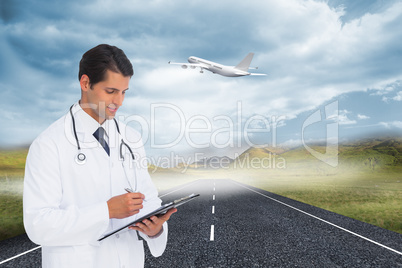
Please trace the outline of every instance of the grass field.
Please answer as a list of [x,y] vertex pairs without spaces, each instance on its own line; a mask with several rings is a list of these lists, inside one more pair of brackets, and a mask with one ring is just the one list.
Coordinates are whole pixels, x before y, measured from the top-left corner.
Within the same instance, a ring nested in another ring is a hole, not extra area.
[[0,151],[0,240],[22,234],[25,232],[23,225],[22,204],[23,182],[25,160],[27,153],[27,149],[22,149],[18,150],[6,150]]
[[[303,150],[294,150],[277,155],[278,160],[280,156],[286,161],[276,161],[281,165],[269,165],[264,168],[250,168],[246,166],[232,166],[220,169],[196,168],[179,168],[165,169],[157,168],[156,172],[151,168],[151,175],[159,191],[169,189],[197,179],[231,179],[319,207],[402,234],[402,174],[401,147],[393,143],[391,147],[379,141],[339,147],[340,155],[339,165],[335,168],[331,167],[310,156]],[[22,218],[22,198],[24,167],[27,150],[15,150],[11,151],[0,151],[0,240],[24,233]],[[249,150],[251,156],[258,158],[265,158],[268,150]]]

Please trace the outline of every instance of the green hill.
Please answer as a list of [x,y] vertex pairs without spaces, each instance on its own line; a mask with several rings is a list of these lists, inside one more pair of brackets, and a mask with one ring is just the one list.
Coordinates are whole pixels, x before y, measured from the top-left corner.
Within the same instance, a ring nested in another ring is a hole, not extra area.
[[[379,168],[393,168],[391,167],[402,165],[402,138],[384,138],[382,139],[369,139],[346,143],[342,143],[338,145],[338,159],[340,168],[348,168],[369,169],[373,170]],[[275,151],[271,147],[265,148],[257,148],[251,147],[239,156],[235,161],[243,161],[247,157],[249,161],[255,158],[263,159],[264,158],[280,157],[284,159],[289,167],[295,168],[302,164],[306,168],[311,165],[320,165],[320,160],[316,159],[303,145],[295,148],[275,148]],[[310,145],[310,148],[322,154],[325,154],[327,148],[323,145]]]

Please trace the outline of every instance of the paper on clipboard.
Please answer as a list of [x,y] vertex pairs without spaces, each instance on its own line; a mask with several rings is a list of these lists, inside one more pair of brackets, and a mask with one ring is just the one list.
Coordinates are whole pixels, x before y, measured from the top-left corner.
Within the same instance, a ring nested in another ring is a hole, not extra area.
[[186,203],[195,198],[199,196],[199,194],[192,194],[184,197],[163,205],[157,209],[145,215],[144,216],[133,221],[128,224],[108,233],[99,239],[97,240],[100,241],[130,226],[142,221],[155,215],[156,216],[166,213],[169,209],[174,208]]

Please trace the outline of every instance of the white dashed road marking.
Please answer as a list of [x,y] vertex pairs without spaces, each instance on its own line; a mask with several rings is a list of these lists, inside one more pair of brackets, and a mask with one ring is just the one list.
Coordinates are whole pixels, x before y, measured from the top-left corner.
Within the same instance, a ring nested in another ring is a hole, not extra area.
[[210,241],[214,241],[214,225],[211,225],[211,226]]

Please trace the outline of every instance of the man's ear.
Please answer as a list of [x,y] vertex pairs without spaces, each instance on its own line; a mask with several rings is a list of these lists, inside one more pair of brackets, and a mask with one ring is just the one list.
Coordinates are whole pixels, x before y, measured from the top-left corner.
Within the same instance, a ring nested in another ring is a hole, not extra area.
[[85,74],[84,73],[81,77],[80,82],[81,89],[84,91],[88,91],[90,88],[90,81],[89,77]]

